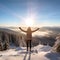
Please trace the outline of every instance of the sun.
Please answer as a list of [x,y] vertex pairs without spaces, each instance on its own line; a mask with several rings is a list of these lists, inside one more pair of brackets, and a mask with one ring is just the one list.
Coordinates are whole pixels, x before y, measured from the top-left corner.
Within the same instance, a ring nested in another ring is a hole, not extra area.
[[25,19],[25,23],[28,27],[32,27],[34,24],[34,18],[32,17],[28,17]]

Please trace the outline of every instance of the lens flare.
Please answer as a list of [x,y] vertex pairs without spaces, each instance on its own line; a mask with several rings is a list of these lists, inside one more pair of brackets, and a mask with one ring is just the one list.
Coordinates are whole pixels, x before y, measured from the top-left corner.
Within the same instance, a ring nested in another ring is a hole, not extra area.
[[34,20],[33,16],[31,17],[29,17],[25,18],[25,23],[28,27],[32,27],[34,24]]

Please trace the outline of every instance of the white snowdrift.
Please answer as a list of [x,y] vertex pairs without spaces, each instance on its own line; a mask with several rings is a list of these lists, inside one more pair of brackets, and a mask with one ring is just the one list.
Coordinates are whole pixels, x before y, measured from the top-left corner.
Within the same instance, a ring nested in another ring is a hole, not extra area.
[[51,51],[51,47],[49,46],[37,45],[39,46],[37,46],[31,49],[35,51],[36,49],[37,51],[37,53],[35,52],[30,53],[29,51],[27,54],[26,50],[26,47],[20,47],[11,49],[1,52],[0,53],[0,60],[60,60],[60,54],[56,53],[52,53]]

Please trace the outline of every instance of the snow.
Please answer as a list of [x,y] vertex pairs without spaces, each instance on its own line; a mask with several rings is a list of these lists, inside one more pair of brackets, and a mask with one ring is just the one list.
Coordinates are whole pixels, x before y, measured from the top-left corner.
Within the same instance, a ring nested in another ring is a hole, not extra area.
[[[3,51],[1,52],[0,50],[0,60],[60,60],[60,54],[59,53],[55,53],[51,52],[51,48],[53,48],[47,45],[47,46],[42,45],[38,45],[38,46],[32,48],[32,51],[35,51],[31,53],[30,52],[26,52],[26,47],[19,47],[15,48],[17,47],[13,48],[8,49],[10,50]],[[38,52],[35,52],[36,51]]]

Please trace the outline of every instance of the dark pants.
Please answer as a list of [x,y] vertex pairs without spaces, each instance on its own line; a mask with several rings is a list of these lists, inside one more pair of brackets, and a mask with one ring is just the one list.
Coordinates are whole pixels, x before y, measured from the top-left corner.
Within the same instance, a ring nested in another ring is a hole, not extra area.
[[29,46],[31,52],[31,40],[27,40],[29,41],[26,41],[27,46],[27,50],[28,52],[28,48]]

